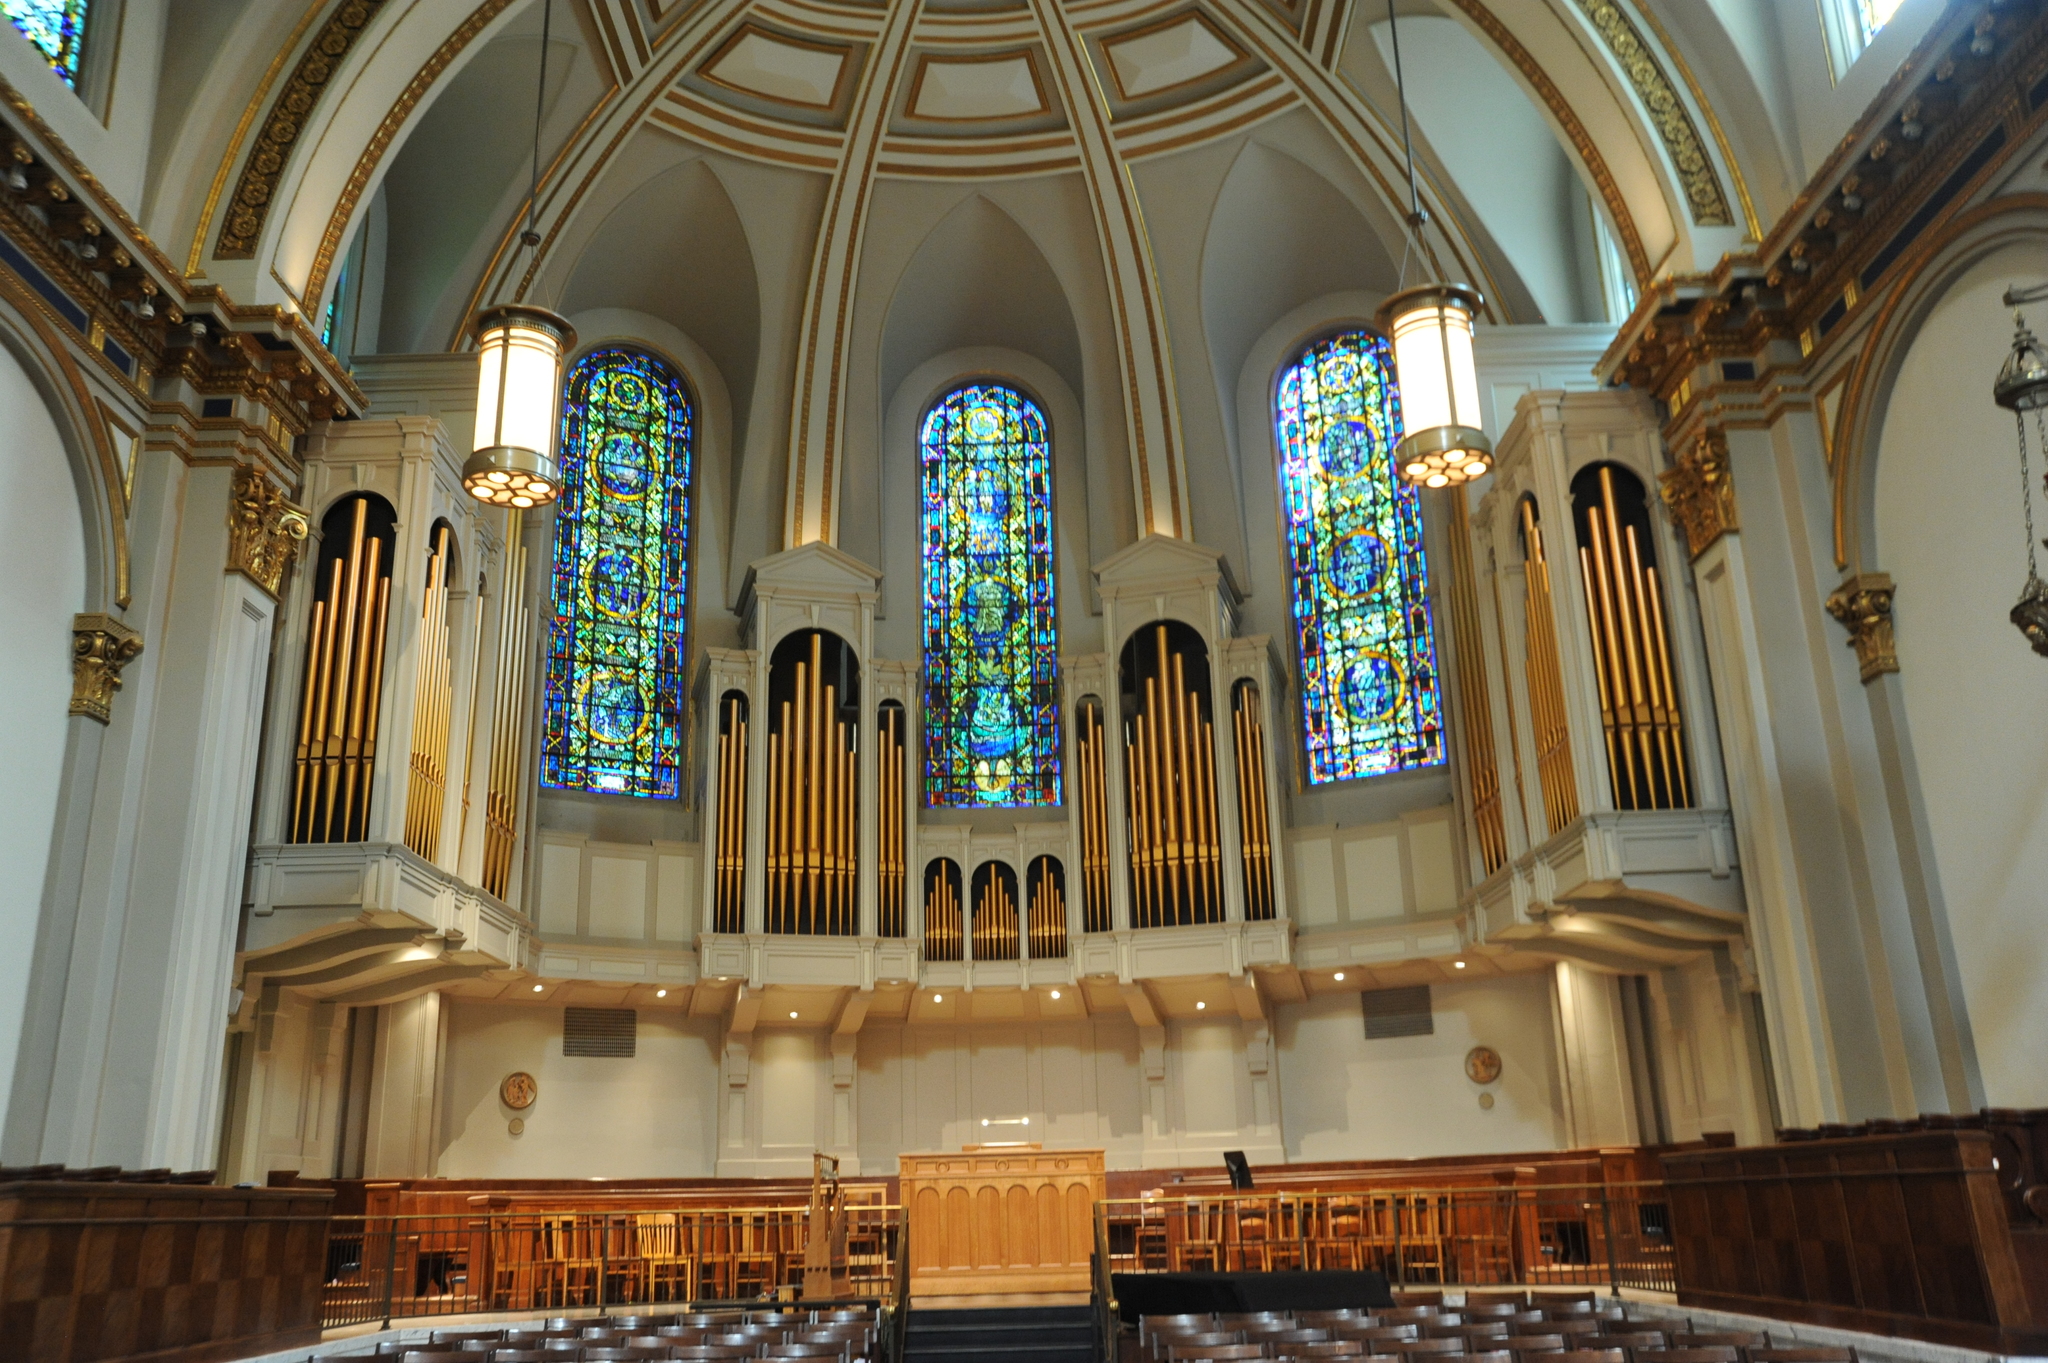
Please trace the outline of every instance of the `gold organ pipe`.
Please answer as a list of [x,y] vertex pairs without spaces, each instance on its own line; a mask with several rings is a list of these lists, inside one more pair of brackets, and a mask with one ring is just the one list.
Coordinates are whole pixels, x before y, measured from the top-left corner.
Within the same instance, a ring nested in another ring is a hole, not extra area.
[[497,674],[493,705],[491,751],[486,788],[484,890],[502,899],[508,895],[510,872],[517,844],[518,796],[525,768],[522,759],[527,693],[527,666],[531,616],[524,602],[527,553],[521,542],[523,514],[515,509],[508,520],[507,537],[510,546],[503,582]]
[[1538,750],[1538,773],[1549,831],[1554,836],[1579,815],[1552,607],[1552,591],[1541,528],[1527,499],[1519,507],[1527,556],[1525,568],[1527,673],[1531,713]]
[[1080,772],[1080,811],[1081,817],[1084,932],[1109,931],[1111,924],[1105,762],[1101,714],[1098,706],[1083,705],[1080,710],[1078,753]]
[[1127,825],[1130,831],[1134,926],[1147,927],[1218,921],[1221,916],[1222,863],[1214,721],[1204,718],[1201,693],[1190,682],[1187,656],[1174,648],[1164,622],[1152,634],[1156,663],[1134,688],[1139,697],[1138,712],[1127,720]]
[[1275,917],[1271,860],[1271,845],[1259,690],[1247,681],[1233,688],[1233,719],[1247,920],[1264,921]]
[[1678,802],[1681,807],[1691,807],[1693,803],[1685,752],[1682,713],[1678,702],[1670,656],[1669,637],[1662,607],[1663,594],[1656,570],[1648,567],[1645,574],[1654,630],[1652,636],[1657,648],[1659,668],[1669,711],[1669,726],[1677,782]]
[[[1636,806],[1630,734],[1633,727],[1626,672],[1622,661],[1611,587],[1606,576],[1606,555],[1597,515],[1589,525],[1592,547],[1581,552],[1587,590],[1589,615],[1596,640],[1596,665],[1602,677],[1603,725],[1617,804],[1625,808]],[[1621,793],[1624,781],[1631,793],[1626,801]]]
[[439,526],[429,556],[423,605],[405,824],[405,842],[414,851],[429,861],[436,859],[447,786],[448,721],[452,713],[452,686],[447,573],[450,531],[446,525]]
[[1450,614],[1457,664],[1461,727],[1464,740],[1469,799],[1484,870],[1489,876],[1506,864],[1507,854],[1504,814],[1477,594],[1469,512],[1464,492],[1454,487],[1448,495],[1452,510],[1450,566]]
[[307,808],[306,794],[308,774],[311,767],[313,719],[317,685],[313,673],[324,626],[325,602],[315,601],[310,623],[307,674],[304,679],[301,721],[295,753],[294,792],[289,840],[302,841],[301,822]]
[[1672,707],[1668,703],[1659,664],[1662,641],[1652,629],[1652,615],[1646,593],[1653,589],[1646,581],[1634,526],[1624,527],[1623,541],[1626,545],[1632,605],[1642,633],[1643,666],[1650,732],[1649,738],[1654,740],[1658,774],[1662,778],[1665,804],[1676,803],[1677,781],[1672,767],[1671,732]]
[[[391,584],[382,574],[383,539],[367,533],[368,499],[358,498],[351,509],[347,543],[331,562],[324,599],[316,601],[311,612],[289,827],[292,841],[355,841],[364,837],[375,752],[375,708],[381,686],[382,644]],[[427,732],[434,732],[433,687],[428,687]],[[446,668],[430,673],[445,684]]]
[[[840,683],[827,681],[823,633],[812,633],[807,652],[792,664],[790,693],[776,705],[777,724],[769,732],[766,926],[770,932],[845,935],[859,931],[858,862],[858,722],[841,718]],[[884,765],[877,792],[885,807],[879,827],[885,896],[891,856],[902,865],[902,813],[886,806],[902,800],[901,724],[894,719],[883,721]],[[892,774],[886,754],[892,745],[898,754]],[[899,879],[897,922],[901,920]]]
[[718,807],[717,893],[713,931],[735,933],[744,931],[744,888],[746,808],[746,765],[748,749],[748,717],[745,700],[736,694],[723,699],[723,722],[721,726]]

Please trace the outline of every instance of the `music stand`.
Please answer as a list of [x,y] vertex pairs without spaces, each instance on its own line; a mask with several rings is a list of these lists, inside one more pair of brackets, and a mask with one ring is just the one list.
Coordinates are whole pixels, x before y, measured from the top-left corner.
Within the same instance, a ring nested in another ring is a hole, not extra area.
[[1231,1186],[1234,1191],[1249,1191],[1253,1189],[1253,1180],[1249,1164],[1242,1150],[1224,1152],[1223,1158],[1230,1177]]

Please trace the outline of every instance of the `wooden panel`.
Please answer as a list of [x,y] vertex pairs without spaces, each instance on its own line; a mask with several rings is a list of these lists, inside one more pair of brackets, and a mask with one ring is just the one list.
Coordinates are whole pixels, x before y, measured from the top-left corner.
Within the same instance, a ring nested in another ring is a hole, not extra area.
[[6,1358],[32,1363],[84,1363],[146,1354],[154,1363],[195,1363],[264,1353],[319,1341],[331,1193],[317,1190],[291,1191],[146,1184],[41,1182],[0,1185],[0,1340],[6,1341]]
[[1089,1290],[1093,1204],[1106,1194],[1103,1150],[1047,1151],[1030,1147],[973,1149],[951,1154],[903,1154],[899,1161],[901,1187],[911,1220],[912,1292],[917,1296]]
[[1982,1130],[1936,1130],[1790,1143],[1750,1149],[1665,1154],[1681,1304],[1738,1311],[2008,1353],[2039,1353],[2048,1348],[2048,1326],[2031,1305],[1994,1160],[1993,1137]]

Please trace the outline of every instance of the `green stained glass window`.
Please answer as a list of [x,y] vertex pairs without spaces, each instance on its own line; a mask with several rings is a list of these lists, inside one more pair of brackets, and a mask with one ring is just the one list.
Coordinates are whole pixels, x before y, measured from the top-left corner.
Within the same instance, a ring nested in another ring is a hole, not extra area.
[[921,428],[925,694],[925,799],[931,806],[1008,807],[1058,804],[1061,800],[1057,693],[1058,667],[1049,436],[1042,412],[1028,397],[1006,385],[979,382],[952,390],[929,411]]
[[689,502],[694,430],[693,411],[679,375],[662,362],[638,351],[604,347],[579,360],[567,377],[560,443],[564,490],[556,511],[552,579],[553,614],[547,642],[541,783],[549,787],[652,798],[675,798],[680,790],[686,645]]
[[1440,763],[1445,757],[1441,701],[1429,602],[1420,497],[1415,487],[1396,481],[1389,457],[1403,427],[1389,344],[1378,336],[1352,331],[1316,343],[1282,373],[1276,403],[1283,527],[1289,563],[1308,773],[1312,784],[1367,777]]
[[75,85],[79,75],[89,0],[0,0],[0,11],[41,50],[51,66],[68,85]]

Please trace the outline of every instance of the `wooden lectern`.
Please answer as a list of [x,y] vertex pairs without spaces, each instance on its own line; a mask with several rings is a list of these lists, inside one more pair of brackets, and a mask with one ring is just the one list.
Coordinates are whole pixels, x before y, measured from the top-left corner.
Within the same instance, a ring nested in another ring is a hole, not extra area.
[[911,1291],[917,1296],[1089,1291],[1094,1204],[1106,1195],[1103,1150],[1045,1150],[1036,1144],[968,1146],[953,1154],[905,1154],[900,1156],[901,1197],[910,1223]]

